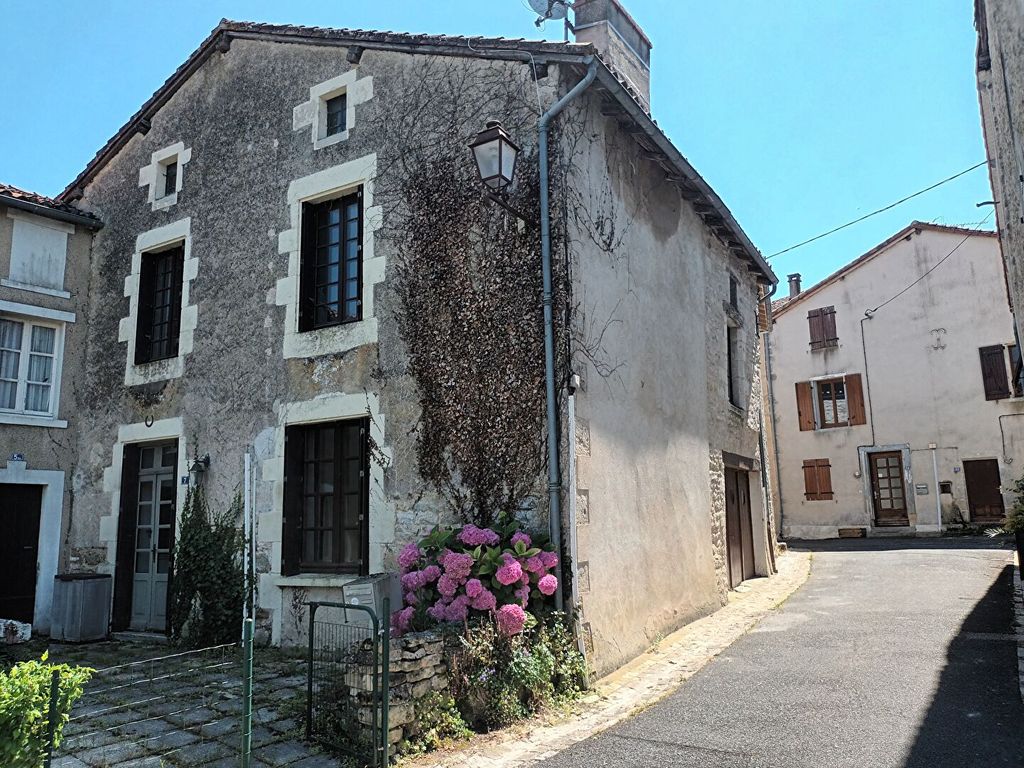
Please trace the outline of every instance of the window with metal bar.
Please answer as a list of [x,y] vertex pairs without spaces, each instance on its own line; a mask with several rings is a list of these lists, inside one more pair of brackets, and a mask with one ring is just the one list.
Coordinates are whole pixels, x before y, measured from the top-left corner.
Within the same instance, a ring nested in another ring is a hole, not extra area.
[[300,283],[300,330],[305,331],[360,320],[362,316],[362,187],[355,192],[340,198],[318,203],[308,203],[303,205],[303,235]]
[[180,325],[184,252],[182,246],[155,253],[142,254],[138,304],[138,319],[135,364],[152,362],[177,356]]
[[283,540],[285,573],[312,572],[340,572],[365,573],[368,565],[368,512],[367,419],[290,426],[286,431],[286,478]]
[[175,161],[169,163],[164,166],[164,174],[163,196],[171,195],[177,193],[176,184],[178,168],[178,163]]

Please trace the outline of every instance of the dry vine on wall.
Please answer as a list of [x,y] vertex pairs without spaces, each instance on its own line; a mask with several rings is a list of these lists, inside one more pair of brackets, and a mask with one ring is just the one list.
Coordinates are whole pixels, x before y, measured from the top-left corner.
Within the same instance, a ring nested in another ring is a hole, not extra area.
[[[537,96],[529,71],[523,64],[427,58],[412,71],[392,73],[385,88],[391,97],[377,110],[369,128],[375,146],[385,148],[379,161],[375,201],[384,207],[383,225],[377,236],[387,243],[399,331],[407,353],[406,371],[416,383],[421,411],[416,431],[417,465],[421,477],[438,491],[462,520],[484,526],[514,515],[537,490],[544,470],[544,363],[541,267],[538,227],[539,195],[536,146]],[[484,197],[467,144],[488,119],[500,119],[523,147],[508,203],[524,214],[525,224]],[[564,303],[564,268],[556,263],[556,307]],[[558,226],[553,234],[553,252],[560,253],[562,230]],[[557,361],[564,376],[565,359]]]

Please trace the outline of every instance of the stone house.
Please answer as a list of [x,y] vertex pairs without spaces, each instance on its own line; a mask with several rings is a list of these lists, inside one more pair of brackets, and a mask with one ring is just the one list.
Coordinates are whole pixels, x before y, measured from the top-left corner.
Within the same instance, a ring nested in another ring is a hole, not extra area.
[[91,239],[101,222],[72,206],[0,182],[0,617],[32,624],[37,631],[49,631],[52,587],[71,514],[72,496],[69,472],[73,465],[78,419],[78,380],[84,368],[85,327],[84,314],[90,268]]
[[764,363],[770,372],[774,426],[771,443],[777,456],[778,476],[773,486],[783,536],[798,538],[935,533],[948,524],[998,525],[1010,500],[1004,493],[1020,470],[1024,449],[1024,396],[998,241],[992,232],[915,222],[809,289],[802,289],[799,274],[790,275],[790,295],[773,303],[773,322]]
[[[595,81],[559,118],[553,147],[560,379],[558,383],[565,581],[595,670],[613,670],[664,634],[725,604],[730,585],[774,570],[774,537],[759,442],[761,420],[758,330],[759,304],[775,277],[723,203],[652,120],[644,77],[619,78],[619,63],[649,75],[649,41],[615,1],[570,43],[430,36],[223,21],[60,195],[105,221],[93,245],[88,351],[68,553],[72,566],[115,574],[113,627],[163,631],[175,528],[187,484],[201,477],[210,498],[223,507],[237,490],[247,496],[254,516],[260,630],[270,642],[297,643],[304,635],[305,600],[340,598],[340,586],[359,575],[392,569],[399,548],[452,517],[451,506],[422,477],[423,389],[409,361],[431,355],[407,334],[411,243],[476,210],[487,232],[514,239],[517,231],[500,209],[454,183],[473,163],[466,144],[488,119],[499,117],[524,152],[513,198],[534,202],[537,117],[594,68]],[[416,201],[401,193],[425,153],[450,144],[449,172],[428,174],[416,194],[445,190],[433,231],[401,229]],[[539,269],[502,284],[510,291],[536,284],[522,308],[524,345],[541,359]],[[522,513],[546,525],[543,471]],[[467,392],[504,393],[487,379],[484,360]],[[624,24],[636,47],[607,44]],[[448,288],[442,272],[413,298]],[[537,410],[534,451],[542,451],[543,411]],[[499,352],[490,363],[516,386]],[[451,242],[478,242],[471,226]],[[449,197],[468,200],[462,208],[444,207]]]
[[[975,0],[975,22],[978,38],[976,60],[980,110],[988,160],[990,180],[994,196],[995,216],[1005,267],[1011,310],[1024,305],[1024,137],[1020,134],[1024,121],[1024,54],[1020,42],[1024,36],[1024,15],[1020,3],[1009,0]],[[1022,319],[1016,315],[1016,339],[1021,337]]]

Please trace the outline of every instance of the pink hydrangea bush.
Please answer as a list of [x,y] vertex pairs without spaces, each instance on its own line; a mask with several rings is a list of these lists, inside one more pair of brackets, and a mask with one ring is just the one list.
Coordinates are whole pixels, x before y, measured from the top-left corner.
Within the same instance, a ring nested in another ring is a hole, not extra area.
[[546,540],[523,531],[513,522],[496,530],[469,525],[456,528],[436,528],[420,542],[409,542],[397,556],[403,592],[403,607],[392,614],[391,621],[393,632],[398,634],[425,629],[439,623],[491,618],[500,632],[508,636],[519,635],[537,613],[549,605],[558,585],[557,568],[559,560],[556,553],[545,548]]

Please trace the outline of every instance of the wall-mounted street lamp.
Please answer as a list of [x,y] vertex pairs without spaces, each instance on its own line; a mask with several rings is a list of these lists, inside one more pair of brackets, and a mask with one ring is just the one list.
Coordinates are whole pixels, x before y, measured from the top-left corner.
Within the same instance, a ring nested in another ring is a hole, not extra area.
[[194,473],[205,473],[209,468],[211,461],[209,454],[207,454],[201,457],[197,455],[193,458],[192,462],[189,468],[189,472]]
[[487,121],[486,128],[479,132],[470,145],[481,182],[494,192],[504,192],[514,179],[516,164],[520,148],[511,138],[498,120]]

